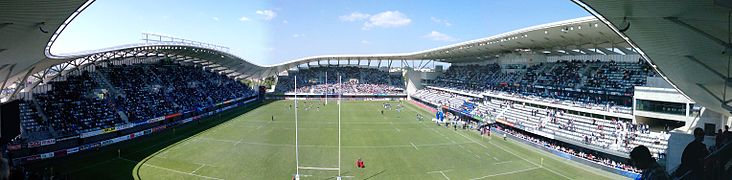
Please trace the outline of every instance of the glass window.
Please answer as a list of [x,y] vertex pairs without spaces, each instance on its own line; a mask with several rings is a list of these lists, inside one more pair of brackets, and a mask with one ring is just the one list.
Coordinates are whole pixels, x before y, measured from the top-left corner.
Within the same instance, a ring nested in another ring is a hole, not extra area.
[[682,103],[661,102],[657,101],[643,100],[638,99],[636,102],[636,110],[637,110],[662,113],[680,115],[686,115],[686,105]]

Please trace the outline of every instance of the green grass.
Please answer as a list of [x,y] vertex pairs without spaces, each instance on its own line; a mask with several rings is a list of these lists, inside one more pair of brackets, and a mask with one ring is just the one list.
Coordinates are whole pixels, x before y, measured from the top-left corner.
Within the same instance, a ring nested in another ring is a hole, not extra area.
[[[342,175],[357,179],[470,179],[476,178],[495,179],[620,179],[624,177],[575,163],[511,140],[483,138],[472,131],[440,127],[429,121],[432,114],[406,102],[407,110],[400,112],[388,110],[381,116],[382,102],[346,101],[341,106],[342,135],[341,158]],[[294,101],[275,101],[249,111],[245,108],[238,108],[220,117],[175,128],[175,132],[169,130],[159,134],[104,148],[98,152],[84,153],[77,156],[35,164],[35,168],[52,166],[57,171],[68,173],[76,179],[290,179],[296,172],[294,111],[288,108]],[[320,101],[300,101],[299,119],[299,166],[332,168],[338,166],[338,107],[334,100],[324,108]],[[299,170],[304,179],[334,179],[338,171],[312,170]],[[358,158],[365,159],[366,169],[355,168],[354,161]],[[422,123],[416,120],[416,113],[422,113],[426,119]],[[319,112],[314,109],[304,111],[304,107],[321,105]],[[121,149],[122,157],[118,159],[116,149]],[[394,106],[399,102],[391,101]],[[274,114],[275,121],[270,120]]]

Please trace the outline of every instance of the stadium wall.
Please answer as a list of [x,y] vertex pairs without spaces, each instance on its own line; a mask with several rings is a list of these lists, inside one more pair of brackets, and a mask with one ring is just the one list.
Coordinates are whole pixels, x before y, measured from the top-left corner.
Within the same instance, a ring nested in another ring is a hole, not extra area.
[[604,55],[601,54],[597,55],[575,55],[553,56],[547,56],[547,62],[556,62],[562,60],[598,60],[608,62],[606,61],[625,62],[638,62],[641,57],[640,55],[636,54],[632,54],[622,55],[618,54],[614,55]]
[[407,95],[415,93],[418,89],[422,89],[423,88],[422,81],[422,73],[413,70],[413,69],[409,69],[405,71],[403,76],[406,77],[406,91]]

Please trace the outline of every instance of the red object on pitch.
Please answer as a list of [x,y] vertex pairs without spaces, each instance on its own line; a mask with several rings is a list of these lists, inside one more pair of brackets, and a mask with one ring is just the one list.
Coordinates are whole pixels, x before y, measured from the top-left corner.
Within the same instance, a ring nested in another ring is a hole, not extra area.
[[356,166],[359,168],[364,168],[365,166],[364,167],[364,162],[360,159],[359,158],[356,162]]

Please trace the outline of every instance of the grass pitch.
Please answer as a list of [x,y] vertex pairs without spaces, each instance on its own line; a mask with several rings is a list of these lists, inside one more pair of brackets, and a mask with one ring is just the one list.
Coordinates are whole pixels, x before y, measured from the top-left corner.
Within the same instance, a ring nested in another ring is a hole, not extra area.
[[[598,179],[623,179],[624,177],[569,161],[523,144],[498,138],[482,138],[475,131],[439,127],[429,120],[434,115],[404,101],[405,110],[398,112],[394,110],[399,101],[390,101],[393,110],[385,110],[381,115],[383,101],[344,101],[341,107],[341,172],[345,179]],[[269,103],[252,110],[241,108],[198,124],[186,125],[149,137],[108,147],[98,152],[83,153],[79,156],[35,164],[36,168],[51,166],[75,179],[280,179],[290,179],[296,173],[295,150],[295,126],[293,101],[286,100]],[[338,168],[338,105],[332,99],[325,107],[321,101],[298,101],[299,160],[300,166],[310,168],[300,170],[303,179],[334,179],[338,172],[328,168]],[[361,169],[354,167],[354,161],[362,157],[367,168]],[[425,116],[425,121],[417,121],[417,112]],[[117,149],[121,149],[121,157],[117,157]]]

